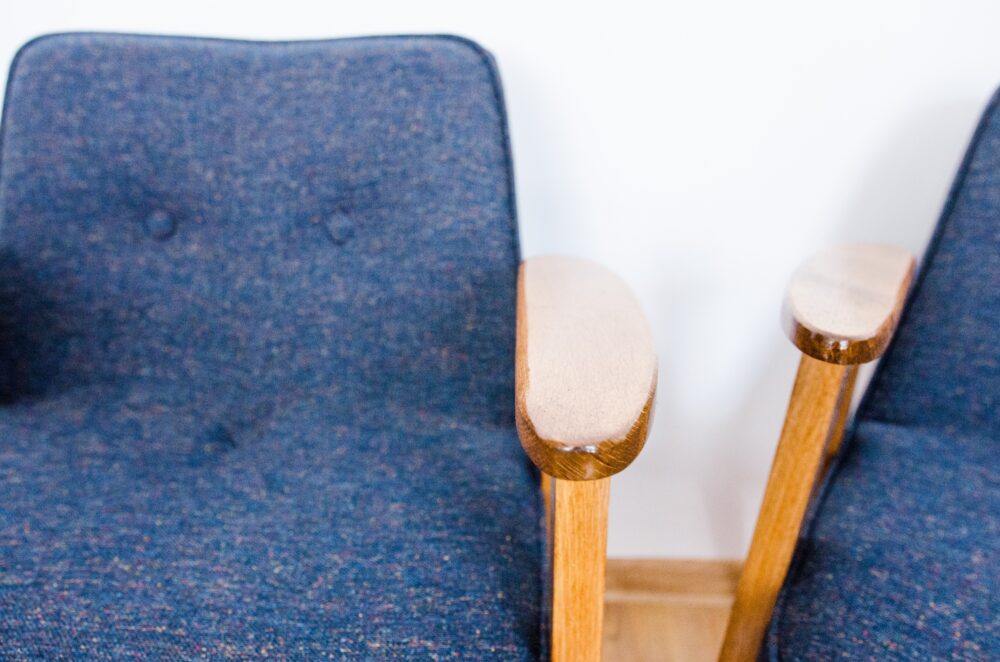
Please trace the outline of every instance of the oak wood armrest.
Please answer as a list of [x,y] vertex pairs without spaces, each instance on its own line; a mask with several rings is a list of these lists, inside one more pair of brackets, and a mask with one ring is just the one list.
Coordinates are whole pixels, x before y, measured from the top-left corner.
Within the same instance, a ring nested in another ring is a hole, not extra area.
[[914,272],[914,258],[903,249],[868,244],[840,246],[812,256],[792,275],[784,307],[785,331],[803,353],[748,554],[741,573],[718,661],[737,662],[756,659],[776,602],[786,577],[810,500],[822,475],[825,459],[835,453],[843,434],[858,369],[857,365],[878,358],[887,346],[897,325]]
[[804,262],[794,273],[789,284],[783,311],[783,323],[789,338],[804,353],[818,360],[843,365],[861,364],[879,358],[887,346],[895,330],[913,275],[915,260],[909,252],[896,247],[870,244],[856,244],[836,247],[816,254]]
[[549,256],[530,259],[521,264],[518,285],[515,416],[519,435],[526,452],[542,471],[557,478],[571,480],[594,480],[615,474],[630,464],[644,445],[649,426],[657,379],[657,365],[650,328],[639,305],[623,281],[608,270],[592,262],[579,258]]

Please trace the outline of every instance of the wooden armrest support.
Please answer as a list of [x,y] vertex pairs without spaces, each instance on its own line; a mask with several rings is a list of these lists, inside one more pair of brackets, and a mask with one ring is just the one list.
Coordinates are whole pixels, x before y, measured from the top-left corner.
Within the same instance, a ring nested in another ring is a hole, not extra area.
[[657,366],[650,329],[637,301],[621,279],[593,262],[577,258],[549,256],[529,259],[520,266],[518,288],[515,414],[519,436],[528,455],[542,471],[556,478],[570,480],[593,480],[610,476],[624,469],[639,454],[647,435],[656,386]]
[[719,660],[723,662],[739,662],[756,659],[795,548],[804,517],[826,457],[838,447],[845,426],[857,372],[857,365],[880,357],[895,331],[913,274],[915,260],[902,249],[873,245],[855,245],[835,248],[813,256],[796,271],[790,283],[784,309],[786,329],[794,344],[803,352],[748,555],[740,577]]
[[895,247],[867,244],[858,244],[837,247],[816,254],[801,265],[790,281],[783,312],[784,324],[788,336],[802,352],[818,360],[844,365],[865,363],[880,357],[892,337],[913,275],[915,260],[907,251]]

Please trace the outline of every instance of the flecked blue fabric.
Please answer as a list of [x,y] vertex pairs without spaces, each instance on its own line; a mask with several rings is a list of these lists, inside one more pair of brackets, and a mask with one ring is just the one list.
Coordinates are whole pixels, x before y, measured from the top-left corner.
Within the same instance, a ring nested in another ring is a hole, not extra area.
[[23,659],[203,659],[269,657],[296,659],[536,659],[540,654],[542,528],[537,475],[518,444],[512,417],[517,232],[503,102],[493,61],[475,44],[451,37],[397,37],[268,44],[196,39],[79,34],[41,38],[19,52],[8,83],[0,161],[0,657]]
[[774,660],[1000,660],[1000,112],[1000,92],[987,108],[952,190],[896,336],[869,389],[843,453],[814,508],[775,613],[763,658]]

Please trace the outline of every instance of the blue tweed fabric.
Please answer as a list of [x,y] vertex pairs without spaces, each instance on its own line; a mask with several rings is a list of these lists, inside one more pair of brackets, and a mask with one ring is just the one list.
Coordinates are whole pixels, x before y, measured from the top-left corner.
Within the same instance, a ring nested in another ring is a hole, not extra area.
[[537,475],[518,444],[512,414],[517,233],[504,112],[497,75],[489,56],[471,42],[449,37],[402,37],[273,44],[114,35],[62,35],[34,40],[16,58],[7,91],[0,165],[0,657],[20,659],[203,659],[269,657],[296,659],[536,659],[540,654],[542,539]]
[[1000,116],[998,92],[986,112],[952,190],[894,342],[883,361],[861,407],[854,430],[813,511],[772,622],[764,657],[773,660],[1000,660]]

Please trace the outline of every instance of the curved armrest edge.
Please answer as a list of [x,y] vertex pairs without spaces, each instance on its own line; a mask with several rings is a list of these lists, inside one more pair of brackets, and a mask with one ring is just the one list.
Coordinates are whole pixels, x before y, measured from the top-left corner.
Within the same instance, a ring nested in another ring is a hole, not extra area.
[[547,256],[527,260],[520,267],[518,283],[515,418],[520,439],[527,454],[542,471],[557,478],[569,480],[593,480],[613,475],[628,466],[644,446],[652,417],[657,376],[657,367],[651,332],[640,307],[623,281],[606,269],[590,261],[567,257]]
[[915,260],[909,252],[896,247],[873,244],[855,244],[840,246],[819,252],[808,259],[796,270],[790,281],[783,308],[783,325],[788,336],[802,352],[816,359],[835,364],[850,365],[865,363],[879,358],[887,347],[896,329],[914,273]]

